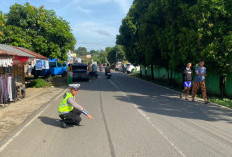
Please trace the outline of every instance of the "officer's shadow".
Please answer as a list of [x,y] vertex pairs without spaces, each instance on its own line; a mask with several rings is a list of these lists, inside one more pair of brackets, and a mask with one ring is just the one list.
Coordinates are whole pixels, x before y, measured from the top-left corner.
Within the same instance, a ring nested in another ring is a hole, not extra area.
[[61,127],[62,126],[60,120],[61,119],[56,119],[48,117],[40,116],[42,117],[38,117],[39,120],[40,118],[41,122],[43,122],[45,124],[50,125],[56,127]]
[[[47,125],[50,125],[56,127],[62,128],[61,120],[59,119],[52,118],[48,117],[40,116],[42,117],[38,117],[38,119],[42,120],[40,121]],[[72,125],[68,125],[68,127],[75,127]]]

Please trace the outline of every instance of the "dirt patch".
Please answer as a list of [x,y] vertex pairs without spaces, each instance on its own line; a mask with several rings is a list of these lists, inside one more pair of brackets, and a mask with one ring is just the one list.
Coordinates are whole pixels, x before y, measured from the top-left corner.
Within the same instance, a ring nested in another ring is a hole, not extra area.
[[53,98],[63,91],[66,87],[67,86],[61,86],[65,84],[64,83],[63,79],[60,78],[54,79],[56,85],[61,85],[56,87],[40,88],[27,88],[26,91],[26,98],[25,98],[13,103],[11,103],[4,108],[0,107],[0,127],[1,125],[0,132],[0,140],[1,140],[24,121],[27,117],[35,111],[39,109],[40,107],[48,102]]

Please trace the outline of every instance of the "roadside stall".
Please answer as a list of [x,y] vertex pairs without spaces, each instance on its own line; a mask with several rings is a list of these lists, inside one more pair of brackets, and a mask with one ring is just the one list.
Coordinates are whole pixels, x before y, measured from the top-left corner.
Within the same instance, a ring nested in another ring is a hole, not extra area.
[[3,54],[4,53],[0,51],[1,56],[0,57],[0,104],[5,104],[15,100],[17,96],[16,95],[16,88],[14,79],[13,74],[13,56],[11,56]]
[[[40,55],[34,52],[33,51],[33,55],[29,50],[22,48],[1,44],[0,45],[0,104],[4,107],[6,103],[7,104],[11,102],[16,101],[20,99],[25,97],[25,71],[24,67],[28,64],[28,62],[36,59],[36,55]],[[47,57],[42,56],[45,58]],[[27,50],[28,52],[25,51]]]

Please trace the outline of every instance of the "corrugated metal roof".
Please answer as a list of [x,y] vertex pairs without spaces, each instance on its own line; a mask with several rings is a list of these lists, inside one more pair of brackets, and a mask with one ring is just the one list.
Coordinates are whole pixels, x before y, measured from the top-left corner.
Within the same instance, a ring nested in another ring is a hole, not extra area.
[[20,47],[13,46],[2,44],[0,44],[0,55],[12,55],[23,56],[32,58],[43,59],[48,59],[48,58],[37,53],[28,49]]
[[34,56],[38,59],[48,59],[48,58],[37,53],[28,49],[20,47],[13,46],[13,47],[26,53],[30,54]]
[[13,47],[13,46],[2,44],[0,44],[0,50],[1,50],[9,55],[13,55],[12,54],[19,56],[23,56],[33,58],[34,58],[36,57],[32,55],[24,52]]
[[9,52],[4,50],[0,48],[0,55],[15,55],[17,54],[13,52]]

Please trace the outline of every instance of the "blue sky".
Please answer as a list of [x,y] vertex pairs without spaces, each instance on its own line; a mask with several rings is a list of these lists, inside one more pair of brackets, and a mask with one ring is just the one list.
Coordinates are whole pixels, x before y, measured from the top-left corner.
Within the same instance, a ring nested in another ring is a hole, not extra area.
[[80,46],[84,46],[89,50],[93,49],[98,50],[103,49],[108,46],[114,46],[115,44],[116,36],[118,33],[120,25],[122,20],[126,15],[133,1],[134,0],[0,0],[0,9],[3,13],[7,13],[9,11],[9,7],[15,3],[24,4],[28,2],[32,5],[38,7],[42,5],[49,10],[54,10],[58,16],[60,16],[70,23],[70,25],[77,40],[76,49]]

